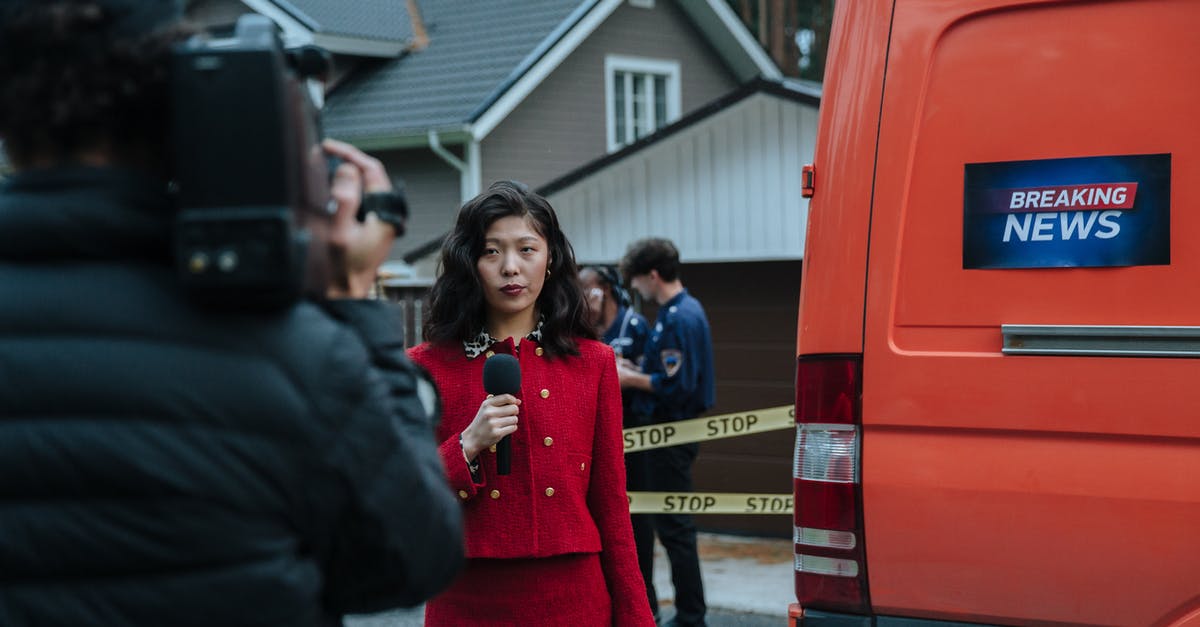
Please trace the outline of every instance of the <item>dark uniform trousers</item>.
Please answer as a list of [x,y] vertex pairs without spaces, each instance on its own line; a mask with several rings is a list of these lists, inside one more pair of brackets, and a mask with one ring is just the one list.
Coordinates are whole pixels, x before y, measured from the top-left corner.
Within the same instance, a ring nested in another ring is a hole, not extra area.
[[[682,626],[703,625],[706,608],[697,549],[696,529],[692,515],[662,513],[658,514],[636,514],[631,517],[640,570],[646,583],[647,593],[652,612],[658,617],[658,602],[653,584],[654,540],[656,532],[671,565],[672,581],[675,592],[676,622]],[[627,489],[631,491],[676,492],[691,492],[693,488],[691,467],[698,453],[698,443],[687,444],[626,454]]]
[[[696,417],[713,405],[715,401],[710,330],[702,306],[684,290],[660,306],[653,330],[643,349],[642,371],[651,375],[653,394],[634,396],[636,413],[655,424]],[[676,616],[672,624],[688,627],[703,626],[706,611],[696,537],[696,529],[691,515],[673,513],[660,513],[647,516],[647,521],[635,522],[635,541],[652,611],[658,607],[653,588],[653,538],[656,534],[666,550],[671,569],[675,593]],[[644,472],[643,489],[648,491],[680,493],[693,491],[691,468],[699,449],[696,443],[646,450],[640,471]]]

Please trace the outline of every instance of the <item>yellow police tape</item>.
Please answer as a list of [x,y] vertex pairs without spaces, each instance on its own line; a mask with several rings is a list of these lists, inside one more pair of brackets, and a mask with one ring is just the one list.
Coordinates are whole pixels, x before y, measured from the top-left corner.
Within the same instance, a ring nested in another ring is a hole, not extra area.
[[788,405],[757,410],[692,419],[624,429],[623,433],[625,453],[695,442],[787,429],[795,429],[793,406]]
[[663,513],[690,514],[791,514],[793,510],[793,495],[787,494],[711,493],[640,492],[628,492],[630,512],[634,514]]
[[[794,406],[789,405],[756,410],[624,429],[624,451],[628,453],[689,443],[794,428]],[[793,509],[793,496],[789,494],[636,492],[628,493],[631,514],[665,513],[694,514],[791,514]]]

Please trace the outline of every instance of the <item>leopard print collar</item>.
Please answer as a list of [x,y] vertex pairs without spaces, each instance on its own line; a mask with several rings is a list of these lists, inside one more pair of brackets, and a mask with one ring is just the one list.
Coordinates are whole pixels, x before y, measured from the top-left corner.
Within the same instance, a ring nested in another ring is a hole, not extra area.
[[[474,338],[463,342],[464,351],[468,359],[473,359],[477,357],[498,341],[491,336],[484,327]],[[541,318],[533,331],[526,335],[524,339],[540,342],[542,338],[542,331],[545,318]]]

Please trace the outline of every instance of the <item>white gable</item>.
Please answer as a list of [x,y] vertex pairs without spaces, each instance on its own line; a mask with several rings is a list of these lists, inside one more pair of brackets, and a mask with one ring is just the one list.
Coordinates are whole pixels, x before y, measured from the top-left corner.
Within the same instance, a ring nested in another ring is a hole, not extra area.
[[620,259],[630,241],[649,236],[667,237],[677,244],[684,262],[702,262],[801,259],[803,254],[808,201],[801,196],[801,167],[812,160],[817,122],[816,106],[760,92],[598,170],[547,196],[557,213],[581,263],[613,262]]

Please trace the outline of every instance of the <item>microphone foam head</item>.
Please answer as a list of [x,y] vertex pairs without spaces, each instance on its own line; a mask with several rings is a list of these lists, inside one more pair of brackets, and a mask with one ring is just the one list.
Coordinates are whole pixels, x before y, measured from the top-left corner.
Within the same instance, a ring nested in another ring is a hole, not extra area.
[[483,385],[487,393],[495,395],[506,394],[516,394],[520,391],[521,377],[519,362],[514,356],[503,353],[498,353],[486,360],[483,369]]

